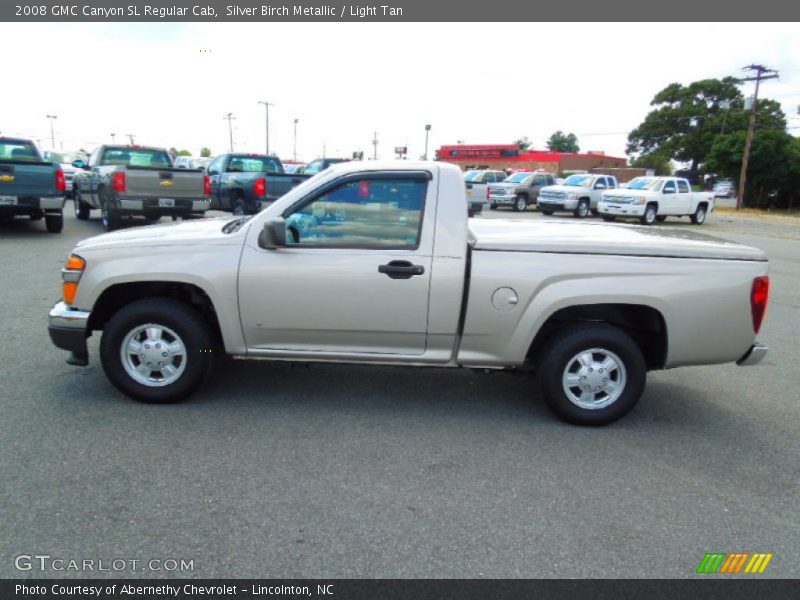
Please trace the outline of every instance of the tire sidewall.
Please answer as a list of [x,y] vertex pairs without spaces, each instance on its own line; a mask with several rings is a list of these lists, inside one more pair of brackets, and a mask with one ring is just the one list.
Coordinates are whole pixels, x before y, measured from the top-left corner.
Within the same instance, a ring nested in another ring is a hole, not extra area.
[[521,212],[527,210],[527,200],[524,195],[518,194],[515,199],[514,206],[514,211]]
[[[605,425],[617,420],[631,411],[641,397],[646,381],[646,363],[639,347],[626,333],[615,327],[603,324],[586,324],[566,327],[547,342],[547,347],[537,367],[540,390],[546,403],[557,416],[570,423],[581,425]],[[619,398],[609,406],[599,409],[584,409],[571,402],[562,388],[562,376],[568,362],[579,352],[592,348],[603,348],[616,354],[624,364],[626,375],[625,389]]]
[[703,224],[706,219],[706,214],[707,216],[706,209],[700,205],[696,211],[694,219],[693,218],[694,223],[699,225]]
[[[652,225],[656,222],[657,212],[657,208],[653,205],[649,205],[645,207],[645,212],[643,218],[643,223],[646,225]],[[651,215],[652,214],[651,218],[647,215]]]
[[589,201],[582,199],[579,202],[575,212],[575,216],[579,218],[586,218],[590,213],[590,208]]
[[[180,401],[196,390],[203,382],[210,369],[212,361],[212,341],[207,325],[191,307],[172,299],[149,299],[135,302],[123,308],[107,322],[101,338],[100,350],[102,366],[107,376],[114,386],[124,394],[138,401],[149,403],[168,403]],[[130,377],[123,366],[120,354],[121,346],[125,338],[132,329],[145,323],[153,323],[169,327],[181,338],[186,349],[186,367],[178,380],[164,387],[150,387],[139,383]]]

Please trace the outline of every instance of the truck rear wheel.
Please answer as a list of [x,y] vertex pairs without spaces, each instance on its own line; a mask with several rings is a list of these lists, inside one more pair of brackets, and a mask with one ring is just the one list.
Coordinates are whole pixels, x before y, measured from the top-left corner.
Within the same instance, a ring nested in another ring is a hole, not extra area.
[[117,210],[110,206],[110,201],[106,192],[101,192],[100,199],[102,223],[105,230],[110,232],[119,228],[121,224],[121,219]]
[[546,403],[557,416],[568,422],[581,425],[605,425],[617,420],[632,410],[642,395],[646,379],[646,364],[640,347],[621,329],[602,323],[569,325],[557,333],[548,342],[537,367],[539,387]]
[[125,306],[108,321],[101,339],[100,350],[103,368],[108,378],[117,389],[132,399],[148,403],[169,403],[183,400],[202,384],[212,365],[212,335],[206,322],[188,305],[172,299],[159,298],[140,300]]
[[46,228],[49,233],[60,233],[63,229],[64,222],[63,213],[58,213],[56,214],[45,214],[45,222]]

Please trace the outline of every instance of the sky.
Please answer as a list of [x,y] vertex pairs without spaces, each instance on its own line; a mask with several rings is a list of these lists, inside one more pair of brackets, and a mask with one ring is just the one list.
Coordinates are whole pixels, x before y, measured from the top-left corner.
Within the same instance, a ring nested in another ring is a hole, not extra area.
[[[268,23],[0,24],[4,47],[21,50],[3,60],[4,91],[0,91],[0,134],[34,138],[43,150],[51,148],[49,115],[54,115],[56,149],[90,148],[133,133],[135,143],[187,149],[195,156],[204,145],[217,154],[229,149],[228,113],[232,113],[234,150],[260,153],[265,150],[265,108],[257,102],[270,101],[270,150],[285,160],[294,159],[294,122],[297,118],[297,160],[307,161],[322,155],[349,157],[354,150],[373,156],[373,136],[377,132],[379,158],[392,158],[395,146],[408,146],[408,158],[418,158],[425,152],[425,125],[430,123],[429,157],[443,143],[510,143],[525,135],[539,149],[556,129],[577,134],[582,151],[599,151],[623,157],[627,133],[644,119],[653,95],[670,83],[743,74],[742,66],[757,62],[780,71],[780,79],[763,83],[761,96],[781,101],[793,134],[800,135],[800,29],[797,24],[541,23]],[[752,94],[752,83],[742,86],[742,92]]]

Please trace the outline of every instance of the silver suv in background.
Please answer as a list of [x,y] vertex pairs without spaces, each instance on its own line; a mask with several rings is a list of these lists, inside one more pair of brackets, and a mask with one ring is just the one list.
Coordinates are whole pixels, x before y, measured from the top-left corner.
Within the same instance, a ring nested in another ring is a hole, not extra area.
[[600,174],[573,174],[566,178],[562,184],[545,187],[540,190],[538,203],[540,212],[544,215],[551,215],[555,212],[562,211],[572,212],[575,217],[584,218],[590,214],[597,214],[598,203],[604,190],[617,189],[618,184],[615,176]]

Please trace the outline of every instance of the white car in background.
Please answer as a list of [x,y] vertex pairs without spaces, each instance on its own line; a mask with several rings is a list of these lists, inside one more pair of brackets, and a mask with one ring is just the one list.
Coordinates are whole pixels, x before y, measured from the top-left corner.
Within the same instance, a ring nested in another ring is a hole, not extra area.
[[635,218],[645,225],[652,225],[657,221],[662,222],[669,216],[679,217],[688,215],[694,224],[700,225],[705,221],[707,214],[714,209],[714,195],[707,192],[692,192],[688,179],[673,177],[638,177],[628,183],[625,189],[604,191],[598,206],[599,212],[605,221],[613,221],[617,218]]

